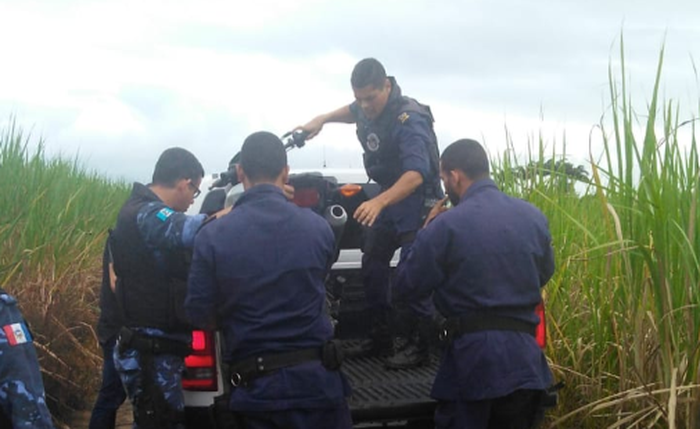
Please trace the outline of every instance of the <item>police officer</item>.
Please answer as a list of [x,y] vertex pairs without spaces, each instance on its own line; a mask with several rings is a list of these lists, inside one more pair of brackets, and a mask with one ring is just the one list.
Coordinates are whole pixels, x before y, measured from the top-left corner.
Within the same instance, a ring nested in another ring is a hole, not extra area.
[[540,402],[552,379],[545,357],[535,341],[534,332],[539,319],[533,311],[541,299],[540,290],[553,275],[554,263],[547,219],[539,210],[527,202],[510,197],[501,192],[489,177],[489,164],[484,148],[475,140],[458,140],[445,149],[441,158],[441,177],[453,208],[446,210],[438,203],[429,216],[430,223],[419,232],[410,252],[397,269],[396,298],[404,300],[419,299],[432,291],[436,308],[446,319],[443,334],[447,343],[431,394],[438,402],[434,420],[437,428],[486,428],[523,429],[533,427],[541,415]]
[[93,408],[89,425],[89,429],[114,429],[117,411],[126,398],[126,393],[118,373],[115,368],[113,354],[118,334],[123,324],[122,316],[114,292],[116,288],[116,277],[113,266],[110,237],[106,241],[103,253],[102,276],[100,291],[100,315],[98,320],[97,331],[98,339],[103,352],[102,383],[95,403]]
[[245,189],[232,212],[216,222],[204,227],[196,237],[185,309],[192,322],[204,328],[221,328],[224,336],[224,358],[230,369],[233,387],[228,406],[240,419],[246,429],[280,428],[299,429],[303,428],[336,429],[351,428],[351,421],[346,399],[349,388],[339,368],[338,347],[331,341],[333,329],[325,308],[324,280],[335,258],[333,233],[327,222],[321,217],[288,201],[283,192],[288,173],[286,153],[279,138],[269,132],[258,132],[247,137],[242,147],[238,175]]
[[0,428],[15,428],[50,429],[54,427],[46,404],[44,388],[32,337],[25,321],[17,307],[17,300],[0,287]]
[[[424,207],[429,207],[443,195],[439,182],[437,141],[433,128],[434,119],[429,107],[403,95],[395,77],[388,77],[382,64],[374,58],[366,58],[357,64],[352,73],[351,80],[355,101],[334,111],[319,116],[300,128],[315,136],[328,122],[355,123],[358,138],[364,151],[363,160],[367,175],[381,186],[381,193],[360,205],[353,215],[358,222],[369,227],[364,243],[362,265],[364,287],[372,320],[371,342],[365,344],[363,352],[385,356],[392,354],[392,344],[388,326],[390,310],[390,261],[396,249],[401,248],[402,257],[408,251],[421,224]],[[427,339],[421,334],[414,343],[386,361],[391,368],[404,368],[424,363],[428,358]],[[410,325],[423,326],[430,323],[433,311],[430,300],[426,298],[421,302],[411,302],[411,313],[420,316],[411,323],[402,323],[404,334],[413,331]]]
[[123,313],[125,326],[120,332],[114,356],[115,365],[133,406],[135,427],[141,428],[183,428],[184,408],[181,378],[184,367],[183,359],[190,351],[191,332],[185,318],[183,308],[186,291],[188,256],[196,233],[205,220],[206,215],[187,216],[183,213],[200,193],[199,187],[204,173],[201,165],[194,155],[182,148],[170,148],[162,153],[156,164],[151,184],[146,186],[135,182],[131,195],[119,212],[116,225],[110,239],[116,277],[116,296]]

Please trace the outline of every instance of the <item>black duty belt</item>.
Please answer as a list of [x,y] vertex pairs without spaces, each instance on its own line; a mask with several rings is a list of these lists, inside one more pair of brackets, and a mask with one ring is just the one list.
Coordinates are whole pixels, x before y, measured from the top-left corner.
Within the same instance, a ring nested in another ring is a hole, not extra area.
[[249,358],[230,364],[231,383],[234,387],[243,386],[255,379],[281,369],[311,361],[322,361],[322,348],[309,348],[288,352],[256,356]]
[[501,316],[486,314],[473,315],[454,317],[447,320],[442,326],[439,335],[441,341],[451,342],[458,338],[464,334],[490,330],[523,332],[535,336],[536,334],[536,325],[522,320]]
[[122,327],[119,333],[118,342],[120,353],[125,350],[131,348],[143,353],[147,353],[155,355],[164,354],[169,354],[183,357],[188,355],[192,352],[190,344],[184,342],[171,339],[156,337],[146,336],[126,327]]

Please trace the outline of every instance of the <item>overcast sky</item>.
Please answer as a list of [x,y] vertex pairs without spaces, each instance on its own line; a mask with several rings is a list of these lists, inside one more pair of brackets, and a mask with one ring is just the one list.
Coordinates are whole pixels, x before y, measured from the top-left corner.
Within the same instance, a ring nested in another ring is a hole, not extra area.
[[[666,43],[662,95],[678,101],[685,119],[699,115],[699,93],[692,61],[700,62],[700,0],[628,1],[505,0],[477,1],[360,0],[148,1],[0,0],[0,129],[12,115],[24,129],[45,139],[48,153],[80,158],[87,168],[120,179],[148,181],[158,155],[167,147],[182,146],[197,154],[208,173],[221,171],[249,133],[263,129],[281,134],[317,115],[353,101],[349,78],[354,63],[367,56],[377,57],[397,80],[405,93],[432,107],[441,148],[462,136],[481,140],[493,154],[506,149],[505,126],[511,131],[516,152],[527,155],[529,139],[542,130],[550,146],[567,132],[567,151],[577,164],[586,161],[589,132],[608,108],[608,64],[618,70],[620,35],[623,31],[634,103],[641,112],[651,92],[660,49]],[[292,168],[335,167],[361,167],[360,147],[351,125],[329,125],[305,148],[289,154]]]

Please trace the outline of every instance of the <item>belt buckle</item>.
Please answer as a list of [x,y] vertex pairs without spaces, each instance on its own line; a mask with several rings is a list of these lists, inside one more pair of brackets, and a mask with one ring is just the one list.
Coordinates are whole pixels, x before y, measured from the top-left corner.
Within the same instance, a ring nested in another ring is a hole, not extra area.
[[242,383],[242,377],[240,373],[236,372],[234,373],[232,373],[230,379],[231,384],[235,387],[239,387]]

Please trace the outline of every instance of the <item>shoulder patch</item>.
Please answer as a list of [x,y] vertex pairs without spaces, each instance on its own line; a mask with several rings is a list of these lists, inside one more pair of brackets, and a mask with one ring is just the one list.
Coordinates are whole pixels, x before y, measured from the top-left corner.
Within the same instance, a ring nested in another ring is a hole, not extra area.
[[165,207],[159,211],[156,216],[160,220],[164,222],[175,212],[173,210],[167,207]]
[[6,293],[0,293],[0,302],[2,302],[8,305],[12,305],[16,304],[16,299],[12,296]]
[[25,323],[21,322],[3,326],[3,330],[6,337],[7,341],[10,346],[14,346],[26,343],[32,341],[31,335]]
[[410,116],[409,115],[407,112],[402,112],[398,117],[398,119],[402,124],[406,122],[405,121],[409,119]]

